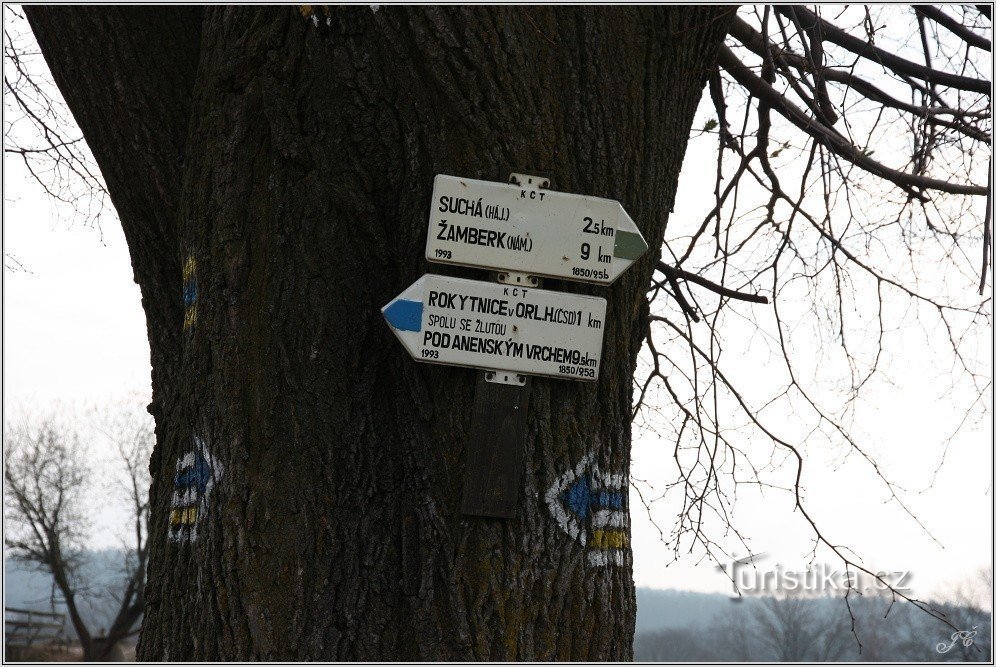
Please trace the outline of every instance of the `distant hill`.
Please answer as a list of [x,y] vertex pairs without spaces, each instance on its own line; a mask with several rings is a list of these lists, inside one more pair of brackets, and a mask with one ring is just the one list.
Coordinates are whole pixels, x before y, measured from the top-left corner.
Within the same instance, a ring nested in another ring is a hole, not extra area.
[[743,599],[735,601],[723,594],[697,592],[669,589],[641,588],[636,590],[637,606],[636,632],[640,633],[673,628],[681,628],[689,626],[704,626],[717,614],[725,613],[733,607],[743,603]]

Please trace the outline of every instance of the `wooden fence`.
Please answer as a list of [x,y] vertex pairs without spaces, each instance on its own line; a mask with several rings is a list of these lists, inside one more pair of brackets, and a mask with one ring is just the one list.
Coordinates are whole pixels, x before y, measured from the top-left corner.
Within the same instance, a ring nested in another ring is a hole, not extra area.
[[4,607],[4,629],[5,659],[15,661],[25,659],[35,649],[54,648],[65,649],[68,644],[65,631],[66,614],[34,610]]

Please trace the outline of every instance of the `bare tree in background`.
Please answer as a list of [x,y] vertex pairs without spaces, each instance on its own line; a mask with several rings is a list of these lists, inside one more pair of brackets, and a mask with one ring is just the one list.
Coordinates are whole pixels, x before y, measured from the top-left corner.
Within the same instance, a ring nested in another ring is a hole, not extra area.
[[836,619],[837,623],[821,617],[813,599],[792,595],[765,597],[752,607],[758,634],[758,641],[773,654],[778,662],[823,661],[836,661],[844,648],[843,638],[847,635],[847,627],[841,623],[842,619]]
[[749,608],[746,607],[744,598],[737,598],[735,605],[725,613],[717,616],[711,624],[714,629],[716,650],[719,659],[741,662],[749,662],[761,660],[758,651],[752,649],[757,642]]
[[686,628],[666,628],[664,629],[636,634],[634,649],[635,659],[640,661],[659,662],[673,661],[689,663],[714,661],[718,659],[711,647],[714,639],[712,634]]
[[[716,615],[713,624],[717,660],[793,662],[834,662],[860,660],[899,660],[904,658],[888,629],[896,624],[885,618],[890,610],[889,600],[880,596],[859,596],[850,612],[831,597],[819,597],[783,592],[758,598],[740,598],[741,604]],[[903,602],[898,605],[899,615],[915,612],[921,625],[925,622],[945,627],[942,622],[918,610],[910,604]],[[860,624],[862,643],[860,650],[853,640],[851,622]],[[927,644],[921,639],[921,647]]]
[[[4,443],[5,539],[9,557],[36,567],[52,575],[53,585],[66,609],[80,643],[84,660],[105,660],[114,655],[119,642],[137,632],[136,623],[144,611],[144,585],[147,554],[148,484],[147,461],[153,442],[151,429],[141,420],[119,420],[105,432],[113,438],[122,464],[134,526],[134,538],[126,552],[121,586],[110,590],[97,590],[95,583],[87,580],[85,550],[91,527],[90,517],[96,510],[94,499],[101,489],[95,482],[95,470],[75,428],[61,423],[52,416],[37,420],[7,425]],[[84,597],[112,595],[117,610],[105,631],[97,633],[89,624],[82,606]]]
[[122,474],[118,478],[118,490],[127,503],[131,537],[122,537],[124,560],[119,586],[109,591],[118,610],[110,625],[109,639],[114,633],[114,629],[131,629],[123,638],[139,632],[136,623],[145,609],[145,586],[148,555],[149,493],[150,484],[149,461],[155,440],[153,424],[149,414],[134,399],[97,411],[96,420],[98,431],[112,442],[116,451]]

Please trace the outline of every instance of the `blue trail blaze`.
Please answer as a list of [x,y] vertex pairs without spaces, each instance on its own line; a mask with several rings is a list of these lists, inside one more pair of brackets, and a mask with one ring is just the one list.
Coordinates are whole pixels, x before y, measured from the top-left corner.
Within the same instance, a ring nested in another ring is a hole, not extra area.
[[401,331],[420,331],[421,329],[423,306],[422,302],[400,299],[388,305],[384,310],[383,313],[388,323],[394,328]]
[[588,514],[591,503],[591,497],[589,481],[587,476],[582,476],[564,492],[563,497],[566,504],[570,510],[578,516],[581,521],[584,521]]
[[194,463],[191,468],[183,470],[176,475],[175,480],[175,488],[185,488],[193,486],[197,487],[198,493],[202,494],[206,491],[206,486],[211,474],[210,467],[206,460],[200,453],[196,453]]
[[601,508],[617,510],[623,508],[623,495],[621,492],[599,491],[592,497],[592,505]]
[[184,284],[183,291],[183,297],[185,306],[191,306],[197,298],[197,288],[196,281],[189,281]]
[[602,509],[621,510],[624,505],[624,496],[622,491],[592,490],[590,477],[586,475],[578,478],[561,496],[562,500],[573,513],[583,522],[592,510]]

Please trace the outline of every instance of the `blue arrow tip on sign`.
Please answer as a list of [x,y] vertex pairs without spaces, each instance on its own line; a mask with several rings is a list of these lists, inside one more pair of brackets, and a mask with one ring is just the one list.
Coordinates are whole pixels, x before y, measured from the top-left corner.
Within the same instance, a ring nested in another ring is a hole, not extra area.
[[398,299],[384,308],[383,313],[386,320],[394,329],[402,331],[421,331],[423,305],[422,302],[403,299]]

